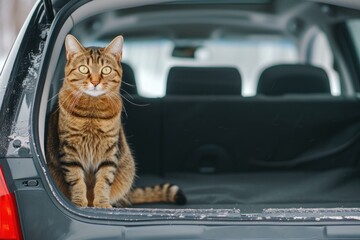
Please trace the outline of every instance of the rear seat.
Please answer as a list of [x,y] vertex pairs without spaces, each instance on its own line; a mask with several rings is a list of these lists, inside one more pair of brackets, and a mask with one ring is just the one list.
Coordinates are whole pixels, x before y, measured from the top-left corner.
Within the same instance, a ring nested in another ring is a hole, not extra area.
[[129,65],[123,62],[121,63],[123,71],[121,90],[122,89],[125,93],[126,94],[136,95],[138,94],[134,71],[133,70]]
[[125,133],[127,137],[127,140],[133,152],[138,170],[139,173],[160,173],[162,168],[161,164],[162,152],[161,154],[162,145],[162,101],[158,98],[145,98],[137,95],[133,95],[132,98],[127,97],[133,104],[125,100],[123,102],[125,111],[123,111],[122,118],[123,125],[125,129]]
[[272,96],[276,96],[288,94],[330,94],[330,86],[329,79],[326,72],[321,68],[310,65],[300,64],[284,64],[272,66],[264,70],[261,75],[258,83],[257,94]]
[[160,167],[160,161],[161,157],[160,152],[160,146],[161,138],[160,140],[161,124],[161,100],[159,99],[139,97],[138,93],[135,76],[133,69],[127,63],[121,63],[123,70],[123,76],[121,88],[121,93],[123,97],[123,102],[124,110],[122,116],[122,121],[125,129],[125,133],[130,146],[133,151],[137,165],[139,166],[139,172],[144,173],[153,173],[159,171]]
[[169,95],[236,95],[241,96],[241,77],[239,72],[237,68],[227,67],[172,67],[169,72],[167,83],[167,87],[166,94]]
[[[239,172],[264,170],[269,168],[276,169],[305,169],[317,170],[342,166],[356,165],[357,150],[360,146],[357,136],[360,130],[360,101],[356,99],[346,99],[342,97],[333,97],[329,95],[308,95],[285,96],[278,98],[258,97],[244,98],[237,94],[218,94],[199,86],[193,88],[200,93],[195,94],[193,90],[187,91],[180,86],[178,92],[175,87],[182,78],[178,76],[173,76],[169,74],[168,95],[161,99],[150,99],[135,97],[134,102],[149,103],[149,106],[141,107],[127,104],[127,110],[129,118],[125,125],[130,134],[128,140],[133,147],[139,167],[141,173],[186,172]],[[322,79],[326,79],[321,70],[313,69]],[[327,93],[331,92],[328,85],[324,83],[322,89]],[[180,69],[181,76],[185,76],[184,69]],[[189,87],[193,86],[191,82],[184,83]],[[176,69],[169,72],[175,74]]]
[[[123,101],[126,112],[123,115],[123,122],[128,140],[134,152],[136,161],[138,164],[140,173],[152,173],[162,170],[163,148],[163,109],[163,99],[157,98],[146,98],[134,94],[130,100],[137,104],[134,105],[125,100]],[[174,67],[169,71],[167,94],[172,95],[202,95],[206,94],[215,95],[224,94],[229,95],[233,94],[241,96],[241,77],[239,72],[236,68],[224,67]],[[125,74],[132,72],[130,67],[123,64],[124,76],[123,81],[135,83],[135,79],[133,74]]]
[[[163,109],[163,146],[165,169],[169,172],[181,171],[194,172],[225,172],[273,169],[324,169],[339,166],[349,166],[355,164],[354,154],[358,151],[359,141],[355,144],[350,144],[352,138],[359,134],[360,128],[360,102],[356,100],[330,96],[326,97],[314,97],[298,96],[279,98],[261,98],[214,97],[210,99],[206,97],[189,97],[185,98],[173,96],[164,98]],[[350,147],[340,153],[349,156],[341,158],[337,155],[320,157],[315,161],[305,160],[311,156],[319,156],[327,151],[333,151],[342,145]]]

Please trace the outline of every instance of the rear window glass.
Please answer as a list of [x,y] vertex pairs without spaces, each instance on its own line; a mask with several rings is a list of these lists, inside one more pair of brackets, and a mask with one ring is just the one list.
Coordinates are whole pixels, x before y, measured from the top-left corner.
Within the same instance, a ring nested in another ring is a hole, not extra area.
[[230,39],[208,40],[197,43],[191,42],[187,43],[186,41],[177,43],[169,40],[127,40],[124,49],[123,61],[130,65],[134,71],[138,92],[140,95],[148,97],[162,97],[166,95],[166,85],[169,69],[174,66],[228,66],[237,68],[241,74],[242,82],[242,96],[255,96],[259,77],[264,69],[270,66],[284,63],[289,64],[302,62],[307,60],[309,64],[323,68],[327,73],[329,77],[332,95],[340,95],[340,90],[339,77],[337,73],[333,68],[334,61],[331,49],[325,34],[320,32],[314,35],[312,42],[309,46],[307,59],[302,59],[303,57],[297,43],[291,39],[273,36],[249,36],[243,39]]
[[[170,69],[174,67],[228,67],[237,69],[241,76],[241,88],[238,93],[245,97],[249,97],[257,95],[259,79],[264,70],[272,66],[280,64],[305,64],[319,67],[325,71],[329,82],[331,95],[336,96],[341,94],[339,75],[335,68],[333,51],[327,36],[318,26],[309,24],[306,29],[298,30],[298,32],[287,29],[280,31],[266,31],[266,29],[258,29],[254,31],[236,30],[224,28],[214,29],[205,29],[207,34],[196,35],[197,31],[201,32],[201,26],[194,25],[187,35],[176,35],[157,33],[156,28],[152,33],[151,29],[128,32],[117,31],[111,34],[104,34],[94,38],[96,28],[89,27],[94,22],[89,20],[75,27],[74,34],[87,46],[104,46],[117,34],[123,34],[125,41],[122,62],[130,66],[134,76],[137,93],[141,96],[152,98],[165,97],[167,90],[167,81]],[[78,36],[82,28],[87,28],[86,34]],[[291,93],[300,94],[304,92],[294,88]],[[302,84],[295,81],[294,85],[298,85],[302,89]],[[179,27],[178,31],[182,34],[183,29]],[[102,19],[101,14],[97,18]],[[170,30],[163,28],[165,32]],[[314,93],[323,93],[318,91]]]
[[[245,39],[233,40],[209,40],[198,43],[194,42],[185,42],[175,43],[169,40],[138,40],[134,41],[128,40],[124,46],[124,52],[123,61],[129,64],[133,69],[136,76],[137,85],[139,94],[148,97],[164,97],[166,90],[166,83],[169,70],[172,66],[228,66],[237,68],[240,72],[242,79],[242,96],[254,96],[256,92],[257,81],[260,72],[267,66],[283,62],[290,63],[296,62],[298,58],[298,53],[297,48],[294,42],[290,40],[277,37],[268,38],[251,36]],[[186,51],[192,52],[186,56]]]

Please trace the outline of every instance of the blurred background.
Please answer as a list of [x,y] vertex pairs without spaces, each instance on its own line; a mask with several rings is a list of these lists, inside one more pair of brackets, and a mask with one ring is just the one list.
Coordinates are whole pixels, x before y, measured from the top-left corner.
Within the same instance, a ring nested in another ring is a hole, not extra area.
[[26,18],[37,0],[0,0],[0,23],[1,21],[0,28],[0,69],[1,69],[6,58]]

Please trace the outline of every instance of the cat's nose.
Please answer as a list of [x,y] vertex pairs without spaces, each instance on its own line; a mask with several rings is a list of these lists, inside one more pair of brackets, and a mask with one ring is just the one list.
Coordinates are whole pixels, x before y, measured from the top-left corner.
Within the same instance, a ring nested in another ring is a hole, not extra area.
[[98,77],[92,77],[90,82],[92,83],[95,88],[100,82],[100,78]]
[[91,81],[91,82],[95,88],[100,82],[101,81]]

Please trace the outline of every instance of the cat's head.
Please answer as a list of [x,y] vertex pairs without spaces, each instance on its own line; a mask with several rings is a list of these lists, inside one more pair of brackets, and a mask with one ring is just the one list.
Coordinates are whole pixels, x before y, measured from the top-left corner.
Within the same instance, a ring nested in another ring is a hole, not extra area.
[[96,48],[92,47],[86,48],[80,44],[78,40],[73,36],[69,34],[65,40],[67,63],[65,69],[65,82],[70,86],[90,96],[94,97],[113,92],[119,93],[119,89],[121,84],[122,70],[120,62],[122,56],[123,38],[122,36],[115,37],[108,46],[104,48]]

